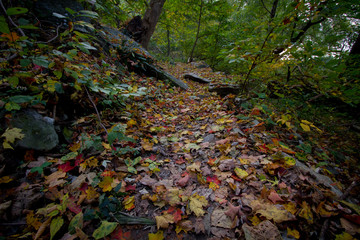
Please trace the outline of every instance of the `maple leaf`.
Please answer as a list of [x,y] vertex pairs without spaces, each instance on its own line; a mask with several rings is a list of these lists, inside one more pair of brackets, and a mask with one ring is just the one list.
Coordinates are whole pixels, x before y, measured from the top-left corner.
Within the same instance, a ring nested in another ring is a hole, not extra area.
[[195,214],[197,217],[202,216],[206,213],[205,212],[202,208],[208,205],[208,202],[204,196],[201,196],[196,193],[195,193],[191,196],[190,196],[188,205],[188,209],[195,213]]
[[148,236],[149,240],[162,240],[164,239],[163,232],[164,231],[159,231],[156,233],[149,233]]
[[168,228],[169,226],[169,224],[174,223],[175,219],[174,221],[174,216],[168,213],[164,213],[166,214],[159,216],[155,216],[157,227],[158,229],[163,228]]
[[111,233],[110,239],[115,240],[129,240],[133,239],[131,237],[131,233],[130,231],[124,232],[123,233],[123,229],[120,227],[119,226],[116,230]]
[[111,191],[112,189],[113,178],[110,176],[105,176],[102,181],[97,185],[101,188],[102,188],[103,192]]
[[186,170],[189,172],[201,172],[200,165],[201,167],[201,162],[197,161],[199,162],[196,162],[187,167]]
[[100,194],[97,192],[95,190],[92,186],[89,186],[87,190],[86,188],[86,191],[85,191],[87,195],[86,197],[88,200],[92,200],[98,198]]
[[296,239],[299,239],[300,237],[300,233],[295,229],[290,229],[288,226],[287,229],[287,235],[288,237],[292,237]]
[[164,212],[168,212],[166,213],[170,214],[174,216],[174,222],[176,223],[182,219],[182,213],[181,209],[173,207],[172,205],[167,211]]
[[225,215],[229,216],[233,221],[234,219],[237,215],[238,215],[241,208],[241,206],[236,206],[232,205],[229,201],[228,203],[228,209],[225,213]]
[[3,147],[6,149],[13,149],[13,148],[10,144],[10,143],[14,143],[16,139],[22,139],[26,136],[20,132],[22,132],[22,129],[17,128],[13,128],[11,129],[7,128],[6,131],[0,136],[5,138],[5,140],[3,143]]
[[182,178],[178,180],[177,185],[182,187],[186,186],[190,178],[190,175],[186,172],[185,172],[183,177]]
[[123,204],[125,209],[129,211],[135,208],[135,204],[134,206],[135,200],[135,196],[126,196],[124,199]]
[[171,206],[175,206],[181,202],[181,200],[179,196],[180,192],[180,190],[176,188],[172,188],[167,190],[165,198],[166,200],[170,205]]

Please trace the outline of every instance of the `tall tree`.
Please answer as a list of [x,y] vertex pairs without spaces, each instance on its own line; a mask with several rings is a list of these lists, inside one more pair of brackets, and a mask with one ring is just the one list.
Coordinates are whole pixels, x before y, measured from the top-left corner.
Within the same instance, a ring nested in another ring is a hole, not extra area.
[[152,35],[155,31],[156,25],[160,17],[161,12],[164,4],[166,0],[151,0],[149,6],[144,15],[142,20],[143,28],[143,33],[140,42],[142,46],[146,49],[147,49]]
[[194,51],[198,40],[199,38],[201,22],[202,15],[203,9],[203,0],[200,0],[199,13],[199,15],[197,25],[197,31],[195,39],[190,55],[189,60],[188,62],[192,62],[193,60]]

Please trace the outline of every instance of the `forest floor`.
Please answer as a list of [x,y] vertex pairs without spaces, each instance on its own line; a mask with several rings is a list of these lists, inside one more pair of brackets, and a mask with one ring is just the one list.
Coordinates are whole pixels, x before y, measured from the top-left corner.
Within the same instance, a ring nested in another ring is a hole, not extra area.
[[[114,148],[99,137],[99,142],[89,136],[103,136],[104,132],[99,126],[95,114],[79,119],[74,126],[73,143],[65,156],[36,156],[29,152],[20,170],[25,174],[13,173],[1,178],[1,200],[0,209],[3,218],[0,230],[3,239],[51,239],[99,238],[116,239],[282,239],[353,239],[359,236],[360,230],[359,186],[355,186],[356,170],[350,168],[351,163],[336,164],[331,162],[324,166],[317,161],[319,154],[327,152],[325,143],[320,143],[309,152],[296,146],[322,131],[308,123],[311,132],[299,134],[275,122],[270,127],[266,121],[270,115],[261,105],[242,110],[234,104],[234,95],[222,98],[208,91],[208,85],[187,81],[190,90],[185,91],[170,87],[152,78],[143,78],[135,74],[127,83],[136,87],[147,87],[149,94],[137,98],[126,107],[127,117],[107,109],[102,112],[102,122],[108,129],[121,119],[126,126],[126,136],[133,138],[137,142],[115,143],[120,148],[132,147],[139,151],[138,155],[114,153]],[[163,65],[163,67],[179,79],[187,71],[220,83],[225,76],[205,68],[199,69],[187,64]],[[100,151],[80,151],[86,144],[94,146],[98,143],[104,148]],[[86,133],[89,139],[82,139],[80,133]],[[296,156],[305,156],[300,162]]]

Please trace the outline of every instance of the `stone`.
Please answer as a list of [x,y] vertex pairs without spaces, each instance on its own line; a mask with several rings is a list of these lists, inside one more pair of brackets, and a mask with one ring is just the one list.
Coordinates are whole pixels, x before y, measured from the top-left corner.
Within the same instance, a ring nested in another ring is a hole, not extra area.
[[10,122],[10,126],[22,129],[22,133],[26,136],[16,144],[18,145],[16,146],[27,149],[32,149],[40,151],[50,151],[58,145],[59,141],[58,136],[55,130],[54,125],[45,120],[44,120],[43,116],[38,113],[34,110],[30,109],[26,109],[15,114]]
[[183,75],[184,79],[187,79],[201,83],[211,83],[211,81],[207,79],[201,77],[195,74],[191,73],[187,73]]

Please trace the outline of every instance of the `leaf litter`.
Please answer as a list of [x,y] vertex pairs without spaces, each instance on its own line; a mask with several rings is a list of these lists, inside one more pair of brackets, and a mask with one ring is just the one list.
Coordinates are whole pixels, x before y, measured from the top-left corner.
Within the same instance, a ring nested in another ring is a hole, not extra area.
[[[116,130],[118,122],[124,125],[126,138],[113,137],[107,141],[103,132],[94,125],[82,125],[81,122],[92,120],[90,115],[75,125],[72,144],[67,153],[60,157],[40,156],[21,166],[27,172],[21,180],[23,184],[16,186],[11,176],[2,177],[1,183],[3,187],[0,208],[1,217],[4,223],[19,220],[13,224],[1,224],[2,232],[10,232],[9,238],[60,239],[88,238],[101,239],[279,239],[319,239],[325,235],[326,239],[349,239],[359,236],[359,199],[353,196],[343,199],[315,177],[316,171],[323,171],[331,181],[331,186],[346,192],[345,185],[336,177],[350,178],[349,173],[339,167],[337,176],[320,166],[313,170],[316,161],[303,162],[309,172],[298,166],[299,158],[305,151],[297,147],[296,141],[301,145],[305,137],[294,138],[294,132],[277,124],[270,126],[266,122],[269,116],[262,105],[246,108],[236,105],[233,96],[222,98],[208,91],[208,86],[188,81],[189,91],[182,91],[151,78],[145,78],[135,75],[126,83],[135,87],[145,87],[149,90],[145,97],[137,97],[136,102],[128,104],[125,111],[127,116],[116,121],[104,118],[104,125]],[[180,78],[184,72],[190,71],[219,83],[224,76],[207,69],[196,69],[186,64],[164,65],[167,71]],[[20,133],[3,135],[10,144],[14,138],[21,138]],[[301,127],[309,136],[311,123],[302,122]],[[87,132],[86,136],[80,132]]]

